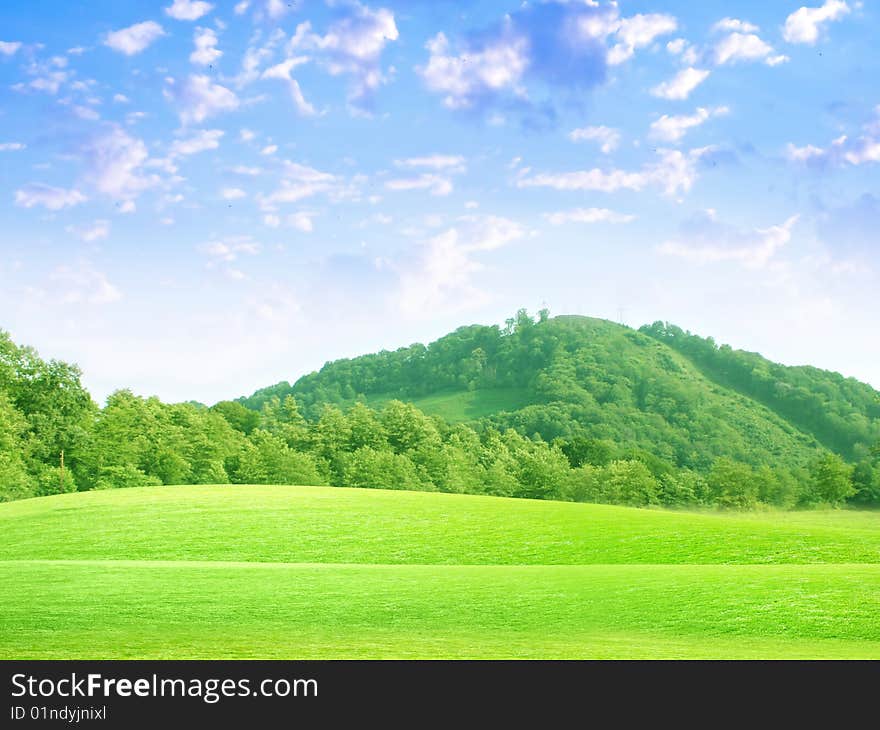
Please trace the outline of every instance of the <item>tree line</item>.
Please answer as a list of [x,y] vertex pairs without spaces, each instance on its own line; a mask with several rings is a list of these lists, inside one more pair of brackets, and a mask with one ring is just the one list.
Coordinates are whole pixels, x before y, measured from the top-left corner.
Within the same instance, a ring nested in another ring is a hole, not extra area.
[[397,399],[374,409],[359,401],[344,409],[327,403],[316,417],[306,418],[294,396],[270,396],[257,411],[230,400],[208,408],[192,403],[168,404],[123,390],[111,395],[100,409],[80,383],[81,372],[73,365],[40,359],[32,349],[15,345],[5,333],[0,333],[0,499],[7,500],[65,492],[153,485],[194,484],[301,484],[424,490],[632,505],[754,507],[764,504],[786,508],[853,501],[869,504],[880,503],[880,448],[854,466],[830,452],[819,452],[811,463],[799,469],[751,465],[722,456],[704,471],[678,467],[647,452],[607,439],[581,435],[547,440],[487,424],[449,424]]

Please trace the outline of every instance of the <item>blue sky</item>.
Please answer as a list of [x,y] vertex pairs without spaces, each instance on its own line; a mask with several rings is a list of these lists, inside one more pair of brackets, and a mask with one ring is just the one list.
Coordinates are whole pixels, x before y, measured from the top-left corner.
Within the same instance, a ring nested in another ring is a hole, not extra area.
[[333,359],[433,339],[464,323],[499,323],[521,307],[620,319],[633,326],[661,319],[789,364],[813,364],[880,385],[880,348],[877,337],[880,248],[880,70],[878,6],[872,2],[588,2],[358,2],[298,0],[120,2],[27,0],[0,4],[0,326],[48,356],[76,361],[98,400],[121,386],[172,400],[217,401],[308,372]]

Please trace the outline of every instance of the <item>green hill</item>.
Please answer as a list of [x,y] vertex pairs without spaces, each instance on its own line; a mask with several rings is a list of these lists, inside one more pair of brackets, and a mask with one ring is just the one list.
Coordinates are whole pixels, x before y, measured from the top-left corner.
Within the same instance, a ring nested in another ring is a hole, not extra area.
[[848,511],[757,514],[701,514],[463,495],[310,487],[252,486],[195,486],[96,491],[0,503],[0,658],[508,658],[820,658],[879,658],[880,513]]
[[582,438],[608,440],[620,448],[642,452],[671,465],[705,471],[721,456],[754,466],[769,465],[796,468],[807,464],[824,447],[852,461],[865,458],[880,439],[880,394],[865,384],[814,368],[790,368],[774,364],[756,355],[722,348],[669,325],[656,324],[638,331],[603,320],[570,315],[532,320],[522,312],[504,328],[476,325],[462,328],[426,346],[419,345],[333,362],[291,384],[280,383],[239,401],[256,410],[274,396],[294,395],[307,417],[317,418],[326,403],[344,407],[361,400],[373,406],[397,398],[452,422],[472,422],[477,426],[511,427],[528,436],[538,434],[545,440]]

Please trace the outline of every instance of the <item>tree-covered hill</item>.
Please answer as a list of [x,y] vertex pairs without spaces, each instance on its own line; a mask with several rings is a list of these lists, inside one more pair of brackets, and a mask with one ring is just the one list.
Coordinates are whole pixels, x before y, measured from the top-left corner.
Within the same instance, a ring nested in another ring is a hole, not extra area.
[[539,316],[536,322],[522,311],[504,327],[466,326],[434,343],[332,363],[290,385],[284,382],[241,402],[224,401],[209,407],[193,402],[169,404],[120,389],[98,407],[81,383],[78,367],[44,359],[0,331],[0,501],[74,491],[155,485],[208,484],[295,484],[393,488],[633,505],[752,507],[762,504],[786,507],[855,503],[880,506],[880,447],[875,390],[818,370],[782,368],[753,355],[714,351],[703,341],[662,324],[641,333],[597,318]]
[[274,396],[293,395],[308,418],[317,418],[326,403],[345,407],[361,399],[372,406],[393,398],[411,402],[424,411],[454,421],[470,421],[479,427],[512,428],[527,436],[538,435],[545,440],[597,439],[632,452],[644,452],[671,465],[705,471],[721,456],[752,465],[803,466],[823,447],[851,461],[866,458],[880,438],[880,394],[863,383],[813,368],[791,368],[772,363],[757,355],[735,351],[661,323],[637,331],[608,321],[578,316],[550,317],[543,311],[535,322],[522,311],[504,327],[475,325],[461,328],[435,342],[330,363],[292,384],[280,383],[240,401],[255,410]]

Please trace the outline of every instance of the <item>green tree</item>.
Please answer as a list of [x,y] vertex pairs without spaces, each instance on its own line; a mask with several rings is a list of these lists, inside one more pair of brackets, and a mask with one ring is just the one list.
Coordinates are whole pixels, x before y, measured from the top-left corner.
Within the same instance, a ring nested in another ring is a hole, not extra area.
[[24,416],[15,409],[4,392],[0,391],[0,502],[24,498],[34,495],[36,488],[36,481],[28,472],[25,459],[25,442],[23,436],[27,428],[27,422]]
[[645,506],[659,503],[658,490],[658,483],[647,467],[640,461],[622,460],[612,462],[602,469],[600,479],[603,483],[603,491],[611,503],[633,506]]
[[852,480],[852,467],[848,466],[837,454],[825,453],[817,458],[810,467],[810,477],[808,497],[811,502],[838,505],[856,493]]
[[723,507],[734,508],[753,508],[758,502],[758,486],[752,469],[748,465],[736,462],[726,457],[717,460],[707,476],[707,486],[713,502]]
[[425,487],[414,464],[405,456],[389,450],[378,450],[368,447],[362,447],[347,455],[344,461],[344,479],[346,484],[352,487],[419,490]]

